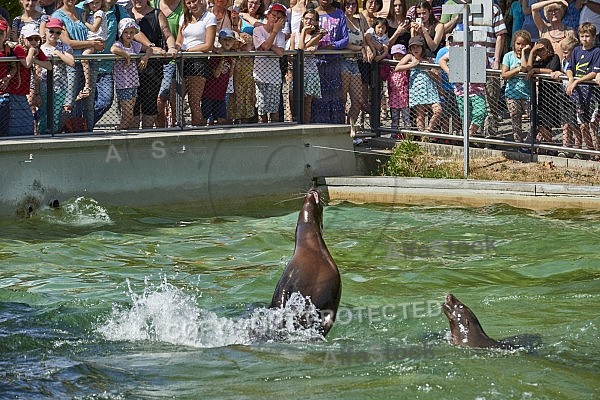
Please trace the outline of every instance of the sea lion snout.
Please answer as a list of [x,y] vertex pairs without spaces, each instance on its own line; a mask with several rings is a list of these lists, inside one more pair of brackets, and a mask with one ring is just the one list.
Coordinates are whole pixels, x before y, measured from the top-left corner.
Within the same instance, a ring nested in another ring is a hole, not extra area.
[[447,294],[445,302],[443,306],[443,310],[448,319],[455,319],[453,318],[457,316],[454,313],[455,310],[464,308],[464,305],[452,294]]

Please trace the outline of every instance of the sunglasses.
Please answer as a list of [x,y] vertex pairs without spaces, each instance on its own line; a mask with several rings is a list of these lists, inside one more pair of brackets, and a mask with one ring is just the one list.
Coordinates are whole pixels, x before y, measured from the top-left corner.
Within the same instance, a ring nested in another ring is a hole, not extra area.
[[33,36],[26,39],[31,42],[34,41],[39,41],[37,42],[41,41],[41,37],[39,36]]
[[348,8],[355,6],[357,6],[357,3],[345,3],[345,7]]
[[559,13],[560,9],[549,9],[546,11],[550,14],[555,14]]
[[60,35],[62,32],[62,30],[52,30],[50,29],[48,30],[50,34]]

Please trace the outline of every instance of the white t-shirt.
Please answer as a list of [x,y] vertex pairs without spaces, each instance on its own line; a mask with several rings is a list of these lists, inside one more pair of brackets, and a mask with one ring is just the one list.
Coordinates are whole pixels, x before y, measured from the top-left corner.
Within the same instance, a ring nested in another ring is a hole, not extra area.
[[[206,28],[210,26],[217,26],[217,21],[216,17],[212,12],[206,11],[196,23],[190,23],[182,30],[183,40],[181,48],[182,51],[186,51],[191,48],[205,43],[206,35]],[[184,16],[182,15],[179,22],[179,26],[183,26]]]
[[88,15],[87,22],[92,25],[95,23],[96,18],[101,18],[101,22],[100,26],[96,32],[88,31],[87,40],[99,40],[106,41],[108,36],[108,29],[107,20],[105,12],[101,10],[98,10],[94,13]]
[[[254,63],[253,77],[257,81],[265,83],[278,84],[282,82],[282,76],[278,57],[274,57],[256,56]],[[253,33],[253,41],[255,48],[258,52],[260,47],[266,40],[269,37],[270,33],[266,31],[265,26],[261,25],[262,26],[255,27]],[[284,33],[280,31],[277,34],[273,44],[278,47],[285,48],[285,37]]]

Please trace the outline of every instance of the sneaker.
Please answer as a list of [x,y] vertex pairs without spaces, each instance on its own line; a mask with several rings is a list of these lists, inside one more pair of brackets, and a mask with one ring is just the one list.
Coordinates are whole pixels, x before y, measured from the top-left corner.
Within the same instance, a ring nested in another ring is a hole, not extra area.
[[573,158],[575,159],[582,160],[583,158],[581,154],[578,153],[574,155]]
[[363,140],[360,138],[354,138],[353,140],[353,144],[355,145],[359,145],[363,143]]
[[559,152],[558,155],[558,157],[565,158],[569,157],[568,156],[568,153],[564,152]]

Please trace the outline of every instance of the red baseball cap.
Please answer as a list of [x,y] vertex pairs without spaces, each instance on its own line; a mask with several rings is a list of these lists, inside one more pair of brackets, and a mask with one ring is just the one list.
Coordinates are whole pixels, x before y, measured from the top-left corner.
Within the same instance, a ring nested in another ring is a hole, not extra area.
[[7,22],[3,19],[0,19],[0,30],[2,31],[6,31],[8,30],[8,26]]
[[276,11],[282,12],[283,14],[287,14],[287,9],[282,4],[276,3],[274,3],[269,7],[268,12],[269,13]]

